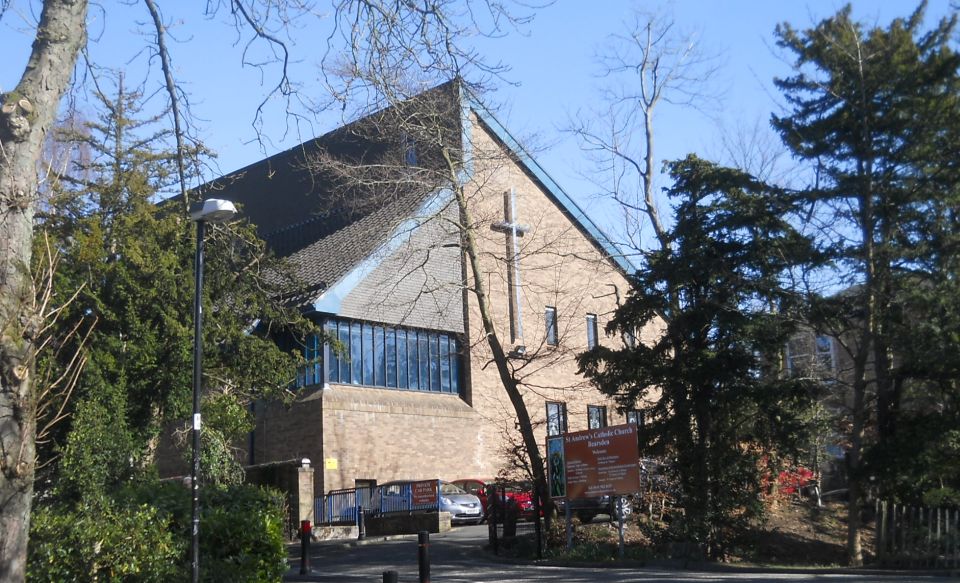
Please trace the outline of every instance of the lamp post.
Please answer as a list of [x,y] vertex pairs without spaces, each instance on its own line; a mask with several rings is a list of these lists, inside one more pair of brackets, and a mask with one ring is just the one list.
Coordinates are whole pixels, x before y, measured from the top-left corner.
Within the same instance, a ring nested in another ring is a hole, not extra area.
[[199,532],[200,512],[199,501],[200,431],[201,427],[200,396],[202,377],[202,296],[204,253],[204,240],[206,224],[225,222],[235,215],[237,209],[229,200],[209,199],[190,205],[190,219],[197,223],[197,235],[195,259],[194,331],[193,402],[192,427],[192,455],[191,478],[192,500],[192,530],[191,551],[192,583],[199,583]]

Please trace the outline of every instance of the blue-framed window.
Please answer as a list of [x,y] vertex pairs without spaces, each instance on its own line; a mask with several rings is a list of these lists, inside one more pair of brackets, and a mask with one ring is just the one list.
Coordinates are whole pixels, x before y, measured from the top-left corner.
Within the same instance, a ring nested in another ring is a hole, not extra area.
[[[328,381],[334,383],[453,394],[462,394],[462,345],[457,336],[448,333],[380,325],[372,323],[329,319],[324,322],[324,330],[331,336],[337,337],[344,351],[341,355],[330,351]],[[314,337],[308,345],[317,356],[315,369],[301,372],[299,379],[309,385],[322,382],[321,354],[323,348]]]
[[312,335],[307,338],[303,353],[306,364],[298,371],[298,385],[303,386],[317,384],[322,382],[322,352],[323,346],[319,342],[317,336]]

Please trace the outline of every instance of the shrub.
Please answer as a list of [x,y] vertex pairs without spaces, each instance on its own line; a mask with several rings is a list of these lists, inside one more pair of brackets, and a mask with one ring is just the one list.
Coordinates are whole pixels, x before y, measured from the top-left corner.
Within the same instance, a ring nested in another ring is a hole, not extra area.
[[282,495],[273,491],[247,485],[242,485],[211,491],[204,508],[201,520],[201,550],[204,568],[202,572],[204,581],[256,582],[280,581],[287,568],[286,551],[283,534],[284,515]]
[[88,580],[158,582],[176,580],[178,573],[178,564],[188,548],[185,541],[174,536],[169,519],[156,508],[148,505],[124,506],[109,500],[81,503],[75,507],[37,505],[32,515],[29,547],[28,576],[30,581],[48,581],[55,582]]
[[[82,502],[74,506],[39,506],[34,513],[31,530],[28,570],[30,581],[134,581],[141,582],[189,580],[190,564],[191,499],[189,489],[178,483],[158,483],[154,482],[130,487],[118,493],[116,498]],[[287,568],[282,528],[284,520],[283,497],[276,492],[248,485],[201,489],[200,555],[202,580],[210,582],[257,582],[280,581]]]

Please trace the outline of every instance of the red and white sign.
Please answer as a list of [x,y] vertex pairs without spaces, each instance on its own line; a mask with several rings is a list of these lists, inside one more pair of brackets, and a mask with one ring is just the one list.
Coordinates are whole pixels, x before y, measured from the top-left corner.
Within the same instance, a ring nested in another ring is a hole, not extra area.
[[636,424],[621,425],[564,434],[564,445],[566,497],[570,499],[594,497],[606,495],[623,495],[640,491],[639,456]]
[[411,503],[415,506],[424,506],[438,503],[438,480],[427,480],[425,481],[411,482]]

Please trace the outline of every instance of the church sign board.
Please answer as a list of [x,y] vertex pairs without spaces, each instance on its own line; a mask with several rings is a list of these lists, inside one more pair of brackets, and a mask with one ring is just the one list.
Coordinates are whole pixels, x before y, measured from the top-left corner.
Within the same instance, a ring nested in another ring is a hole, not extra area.
[[640,491],[639,454],[637,435],[637,426],[633,423],[564,434],[565,484],[566,499],[586,498],[607,495],[622,495]]

